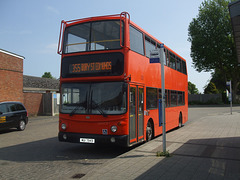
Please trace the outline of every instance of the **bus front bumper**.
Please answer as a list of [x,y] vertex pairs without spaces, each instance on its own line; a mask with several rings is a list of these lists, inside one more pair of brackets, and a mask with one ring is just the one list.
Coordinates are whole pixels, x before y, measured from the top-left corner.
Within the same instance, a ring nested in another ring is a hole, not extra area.
[[91,144],[114,144],[122,146],[128,146],[128,135],[107,135],[89,134],[73,133],[67,132],[60,132],[59,131],[58,136],[59,141],[64,142],[78,143]]

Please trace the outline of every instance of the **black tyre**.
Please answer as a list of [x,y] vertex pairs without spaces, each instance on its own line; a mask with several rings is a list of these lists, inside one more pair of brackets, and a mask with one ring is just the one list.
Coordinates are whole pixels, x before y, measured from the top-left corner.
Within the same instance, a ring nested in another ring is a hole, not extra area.
[[18,127],[16,128],[20,131],[21,131],[25,130],[26,126],[26,122],[24,120],[20,120],[19,123]]
[[148,120],[146,131],[146,141],[150,141],[153,137],[153,127],[151,122],[149,121]]

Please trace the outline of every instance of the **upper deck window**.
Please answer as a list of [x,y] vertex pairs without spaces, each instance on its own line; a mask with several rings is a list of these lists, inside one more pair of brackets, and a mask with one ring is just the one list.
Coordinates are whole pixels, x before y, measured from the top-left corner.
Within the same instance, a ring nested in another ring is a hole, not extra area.
[[156,49],[156,42],[150,38],[146,36],[145,37],[145,45],[146,55],[149,59],[150,57],[150,51]]
[[138,31],[138,30],[131,26],[130,27],[130,44],[131,50],[132,50],[140,54],[144,55],[144,47],[143,36],[142,32]]
[[[110,20],[108,21],[102,21],[90,22],[79,24],[72,26],[66,28],[64,36],[64,53],[84,52],[85,51],[105,50],[114,49],[119,49],[121,48],[120,43],[120,21],[118,20]],[[123,30],[123,25],[122,27],[122,32]],[[123,33],[121,33],[122,35],[123,36]],[[122,38],[123,41],[123,37]]]
[[176,62],[175,55],[172,53],[170,53],[170,68],[177,70],[176,69]]

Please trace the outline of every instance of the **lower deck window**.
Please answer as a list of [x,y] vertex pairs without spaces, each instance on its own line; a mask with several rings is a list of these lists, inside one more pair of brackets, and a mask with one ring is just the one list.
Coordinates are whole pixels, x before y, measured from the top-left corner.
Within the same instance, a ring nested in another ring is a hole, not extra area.
[[146,93],[147,99],[146,103],[147,109],[157,109],[158,107],[157,105],[158,101],[157,88],[147,88]]

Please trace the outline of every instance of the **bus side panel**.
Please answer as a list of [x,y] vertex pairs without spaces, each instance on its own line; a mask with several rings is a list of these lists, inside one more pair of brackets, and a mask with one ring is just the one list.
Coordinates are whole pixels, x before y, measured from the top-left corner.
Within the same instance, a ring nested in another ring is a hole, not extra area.
[[127,76],[131,76],[131,82],[135,82],[145,84],[149,75],[149,74],[146,73],[149,72],[147,68],[148,68],[149,64],[149,59],[133,51],[129,51],[128,54],[128,58],[126,64],[128,65],[127,72]]
[[[142,83],[147,87],[161,88],[161,71],[159,63],[153,64],[149,64],[149,58],[143,56],[133,51],[129,51],[128,56],[128,71],[127,75],[131,75],[131,82],[135,82]],[[188,118],[187,114],[188,112],[187,108],[188,100],[187,96],[188,92],[187,89],[188,85],[187,80],[187,75],[181,73],[166,66],[165,67],[165,89],[185,92],[185,105],[179,106],[167,107],[166,108],[166,130],[168,131],[178,126],[179,122],[179,116],[181,111],[183,116],[182,123],[186,122]],[[154,123],[154,136],[162,134],[162,126],[159,126],[159,122],[158,109],[152,110],[146,110],[146,102],[144,109],[149,113],[144,118],[144,138],[146,138],[146,130],[148,119],[152,119]]]

